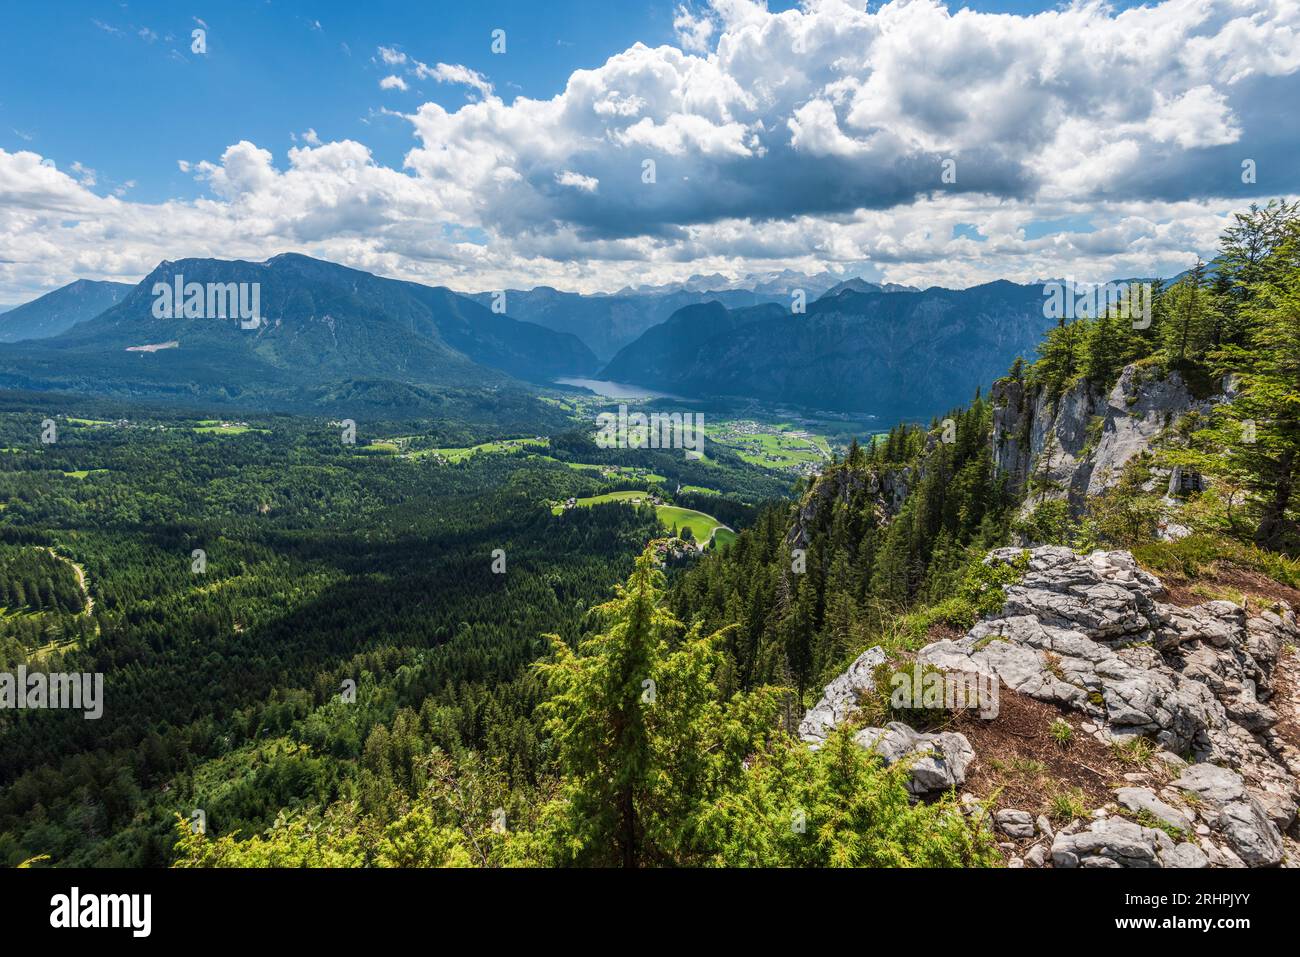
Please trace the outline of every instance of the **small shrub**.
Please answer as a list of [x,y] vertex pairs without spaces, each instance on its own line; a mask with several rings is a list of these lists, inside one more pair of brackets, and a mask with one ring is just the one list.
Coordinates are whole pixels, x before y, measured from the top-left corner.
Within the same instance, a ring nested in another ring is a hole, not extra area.
[[1005,601],[1003,586],[1017,584],[1022,580],[1029,563],[1029,553],[1026,549],[1011,562],[974,562],[968,568],[958,592],[959,596],[969,601],[980,618],[1000,613]]
[[1144,486],[1152,477],[1152,465],[1149,455],[1138,455],[1128,461],[1121,471],[1118,483],[1107,491],[1088,500],[1088,511],[1079,536],[1080,547],[1105,547],[1118,545],[1129,549],[1155,540],[1160,523],[1166,516],[1167,508],[1159,494],[1144,491]]
[[937,604],[911,613],[903,617],[902,622],[903,629],[914,644],[925,642],[929,629],[936,624],[948,625],[964,631],[973,626],[980,616],[979,610],[974,603],[964,596],[958,595],[945,599]]
[[964,631],[969,629],[979,620],[999,613],[1005,603],[1003,586],[1017,583],[1022,580],[1029,561],[1029,551],[1024,551],[1008,564],[1002,562],[985,564],[982,559],[973,560],[967,566],[955,594],[933,605],[913,611],[898,620],[907,647],[916,647],[926,642],[928,630],[935,624],[945,624]]
[[1142,737],[1134,737],[1125,742],[1113,741],[1111,747],[1113,754],[1120,762],[1131,766],[1140,767],[1147,766],[1155,755],[1155,747],[1149,739]]
[[1176,842],[1184,840],[1186,835],[1182,829],[1159,818],[1146,810],[1140,810],[1136,816],[1137,823],[1145,827],[1157,829],[1164,832]]
[[[883,727],[891,721],[899,721],[917,729],[931,728],[943,724],[950,716],[944,708],[927,708],[918,706],[895,707],[893,699],[895,675],[903,675],[909,686],[914,682],[913,667],[910,663],[899,669],[889,662],[884,662],[873,669],[873,688],[859,699],[858,719],[862,727]],[[942,676],[944,672],[932,664],[921,665],[919,672],[922,683],[929,674]]]
[[1071,519],[1068,502],[1059,499],[1040,502],[1026,518],[1015,521],[1011,530],[1033,544],[1058,545],[1072,545],[1079,530],[1079,525]]
[[1044,652],[1045,669],[1054,676],[1058,681],[1066,681],[1066,676],[1059,656],[1052,652]]
[[1064,824],[1078,818],[1086,817],[1088,811],[1083,790],[1077,788],[1066,791],[1059,791],[1049,797],[1048,804],[1048,815],[1053,821]]
[[1073,738],[1074,729],[1068,722],[1061,718],[1056,718],[1050,727],[1050,734],[1054,741],[1059,747],[1064,748],[1068,746]]

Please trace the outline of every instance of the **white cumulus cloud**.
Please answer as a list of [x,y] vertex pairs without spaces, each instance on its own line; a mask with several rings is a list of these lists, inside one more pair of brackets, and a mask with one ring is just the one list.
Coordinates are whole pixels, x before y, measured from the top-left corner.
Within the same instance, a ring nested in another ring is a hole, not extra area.
[[[216,156],[177,162],[204,186],[201,198],[149,203],[96,194],[84,167],[57,168],[34,151],[0,152],[0,284],[32,291],[78,276],[129,278],[177,255],[264,257],[292,248],[397,276],[476,289],[543,283],[587,290],[769,268],[865,267],[890,282],[961,285],[1002,277],[1167,275],[1211,250],[1227,214],[1254,198],[1300,194],[1293,112],[1300,90],[1300,4],[1293,0],[1173,0],[1122,10],[1088,0],[1028,16],[951,10],[934,0],[899,0],[870,8],[861,0],[815,0],[775,14],[753,0],[717,0],[674,8],[675,45],[634,45],[571,75],[554,96],[501,98],[487,77],[466,65],[422,62],[394,45],[377,49],[380,88],[402,90],[420,79],[466,87],[471,100],[452,109],[431,101],[400,115],[414,138],[399,167],[378,163],[365,143],[300,135],[299,146],[281,155],[243,139]],[[1254,193],[1244,193],[1239,170],[1247,157],[1262,171]]]

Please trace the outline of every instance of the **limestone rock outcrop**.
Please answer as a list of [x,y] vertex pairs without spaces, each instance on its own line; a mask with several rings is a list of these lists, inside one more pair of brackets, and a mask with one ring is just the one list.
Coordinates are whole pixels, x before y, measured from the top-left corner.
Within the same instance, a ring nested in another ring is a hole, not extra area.
[[966,769],[974,758],[974,751],[965,736],[957,733],[945,732],[935,734],[918,732],[902,722],[892,722],[885,728],[867,728],[855,734],[855,743],[867,750],[879,753],[887,765],[906,759],[910,759],[908,789],[914,796],[927,797],[940,794],[964,783]]
[[[1229,601],[1210,601],[1187,608],[1167,602],[1164,586],[1122,550],[1081,555],[1063,546],[990,551],[985,563],[1023,566],[1019,582],[1003,586],[1004,602],[998,613],[975,624],[964,637],[933,642],[919,651],[917,660],[945,671],[974,672],[997,679],[1001,687],[1079,714],[1082,728],[1102,743],[1123,747],[1146,738],[1152,774],[1126,774],[1107,809],[1097,809],[1086,827],[1076,821],[1053,832],[1023,812],[998,812],[997,827],[1006,837],[1035,843],[1012,856],[1017,866],[1122,867],[1300,865],[1300,847],[1294,839],[1300,795],[1300,752],[1274,729],[1283,715],[1295,720],[1296,702],[1274,694],[1281,655],[1300,641],[1296,612],[1285,601],[1251,612]],[[965,736],[951,732],[925,734],[899,723],[859,731],[854,740],[891,762],[912,758],[911,793],[920,800],[961,785],[977,756]],[[886,659],[882,649],[872,648],[830,684],[800,725],[801,736],[815,746],[857,710],[859,697],[872,689],[873,670]]]
[[873,688],[873,670],[885,660],[885,652],[879,647],[873,647],[862,653],[846,671],[837,676],[831,683],[825,686],[823,696],[815,706],[807,711],[799,726],[800,738],[814,746],[819,744],[841,723],[857,711],[859,697]]
[[[1118,482],[1124,467],[1132,458],[1151,449],[1161,435],[1189,412],[1206,413],[1216,400],[1196,398],[1179,372],[1161,376],[1139,366],[1127,366],[1112,389],[1105,391],[1083,381],[1056,398],[1032,390],[1022,381],[1004,379],[995,384],[991,396],[994,406],[993,439],[994,466],[1013,493],[1023,493],[1034,475],[1045,488],[1027,497],[1022,511],[1029,512],[1040,500],[1065,499],[1077,515],[1086,498],[1104,493]],[[1177,494],[1200,481],[1198,476],[1179,473],[1177,487],[1170,476],[1162,474],[1163,486]]]
[[[946,670],[976,671],[994,675],[1011,690],[1085,714],[1101,741],[1123,743],[1139,736],[1150,740],[1176,762],[1191,762],[1169,789],[1186,797],[1186,810],[1146,789],[1120,788],[1118,802],[1133,812],[1150,816],[1171,830],[1192,832],[1198,819],[1223,846],[1213,848],[1221,861],[1268,867],[1283,861],[1285,831],[1294,825],[1300,793],[1300,756],[1271,730],[1280,718],[1271,702],[1275,670],[1283,647],[1300,639],[1295,613],[1284,601],[1252,618],[1233,602],[1212,601],[1189,608],[1165,603],[1163,585],[1121,550],[1080,555],[1066,548],[1046,546],[1030,550],[1028,566],[1020,583],[1006,586],[1002,613],[976,624],[963,638],[932,643],[919,653],[920,660]],[[1126,851],[1078,853],[1073,840],[1062,843],[1063,859],[1097,857],[1133,867],[1136,860],[1158,861],[1161,854],[1129,856]],[[990,552],[987,563],[1011,563],[1025,554],[1018,548]]]

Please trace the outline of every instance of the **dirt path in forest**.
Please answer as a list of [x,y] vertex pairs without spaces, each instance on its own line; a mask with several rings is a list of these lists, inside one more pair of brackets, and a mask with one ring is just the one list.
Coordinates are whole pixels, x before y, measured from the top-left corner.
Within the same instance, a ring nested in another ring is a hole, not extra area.
[[44,550],[54,557],[70,565],[74,571],[85,603],[83,614],[89,615],[93,612],[94,601],[87,584],[87,578],[84,568],[78,563],[64,556],[60,555],[51,547],[44,547]]

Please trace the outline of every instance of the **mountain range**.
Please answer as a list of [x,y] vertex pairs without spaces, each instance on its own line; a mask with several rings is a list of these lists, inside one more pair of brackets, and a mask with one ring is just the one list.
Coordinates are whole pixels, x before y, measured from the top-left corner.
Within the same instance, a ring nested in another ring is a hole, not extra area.
[[[787,270],[733,281],[722,275],[695,276],[683,283],[625,288],[616,293],[579,294],[542,286],[527,290],[507,290],[505,295],[506,311],[511,316],[577,335],[604,362],[608,362],[615,354],[651,328],[667,320],[681,308],[713,301],[735,310],[764,303],[789,303],[794,290],[801,289],[809,300],[832,295],[849,288],[858,291],[911,291],[911,287],[889,284],[881,285],[856,277],[843,280],[828,272],[812,276]],[[487,292],[470,295],[478,303],[490,306],[496,293]]]
[[25,304],[0,310],[0,342],[9,342],[50,337],[65,331],[77,323],[95,316],[119,302],[133,288],[130,284],[80,279]]
[[[526,406],[535,392],[524,383],[545,384],[564,376],[599,377],[690,397],[756,400],[810,409],[875,415],[884,420],[928,417],[966,400],[978,386],[992,383],[1018,354],[1030,357],[1052,321],[1043,315],[1043,286],[999,281],[963,290],[916,289],[853,278],[783,272],[741,284],[720,276],[703,276],[673,287],[645,287],[613,294],[581,295],[547,287],[506,291],[504,315],[494,311],[492,293],[462,295],[445,288],[386,278],[293,253],[258,262],[198,259],[163,262],[137,285],[78,281],[0,316],[0,346],[0,387],[262,406],[270,408],[373,406],[419,414],[443,411],[449,391],[486,409],[510,391]],[[154,284],[172,285],[178,275],[186,282],[258,284],[262,324],[244,330],[236,320],[155,318]],[[807,292],[806,313],[792,313],[791,290]],[[690,286],[716,284],[731,287],[704,291]]]
[[[53,336],[0,346],[0,384],[10,387],[210,401],[246,401],[277,408],[337,400],[359,392],[421,406],[430,390],[523,388],[518,380],[547,381],[561,375],[584,375],[598,367],[595,355],[576,337],[501,315],[447,289],[389,279],[296,254],[284,254],[261,263],[199,259],[164,262],[107,309]],[[154,284],[171,285],[179,274],[185,283],[258,283],[262,321],[257,329],[245,330],[234,319],[187,319],[154,317]]]
[[825,270],[816,274],[808,274],[789,269],[783,269],[745,275],[738,278],[730,278],[719,273],[704,275],[696,274],[684,281],[658,285],[625,286],[617,295],[665,295],[677,292],[705,293],[709,292],[748,291],[764,298],[787,299],[795,289],[803,289],[809,298],[815,298],[846,278],[843,274]]
[[809,303],[805,314],[793,314],[788,303],[729,310],[717,302],[685,308],[620,351],[601,373],[601,377],[692,397],[741,397],[820,410],[874,414],[890,422],[899,418],[926,418],[968,400],[978,386],[993,383],[1019,354],[1031,359],[1042,337],[1055,321],[1044,316],[1042,286],[999,281],[963,290],[862,291],[849,287]]
[[[769,296],[749,290],[692,291],[679,289],[657,292],[584,295],[560,291],[550,287],[537,287],[530,290],[507,290],[505,294],[506,313],[516,318],[539,324],[550,329],[575,335],[591,348],[600,361],[605,362],[649,329],[665,321],[681,308],[708,301],[718,301],[729,307],[740,308],[774,300]],[[494,293],[478,293],[469,297],[485,306],[490,306]]]
[[868,281],[857,276],[838,283],[828,289],[816,298],[827,298],[836,296],[845,291],[866,292],[917,292],[921,290],[911,286],[891,283],[879,284]]

